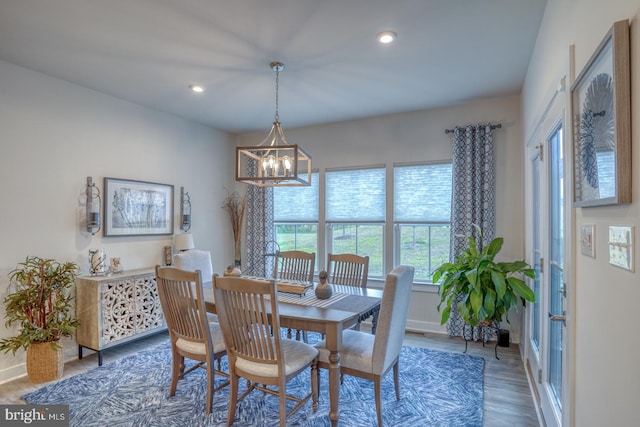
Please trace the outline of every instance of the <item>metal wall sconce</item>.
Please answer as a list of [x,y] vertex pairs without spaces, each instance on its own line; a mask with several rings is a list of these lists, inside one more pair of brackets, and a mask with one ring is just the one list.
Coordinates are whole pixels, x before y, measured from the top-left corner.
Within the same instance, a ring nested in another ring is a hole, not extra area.
[[87,177],[86,194],[86,211],[87,231],[94,235],[101,229],[101,223],[100,214],[102,207],[102,202],[99,189],[93,182],[92,177]]
[[184,187],[181,187],[181,206],[180,227],[184,232],[188,231],[191,227],[191,204],[190,197],[189,193],[184,191]]

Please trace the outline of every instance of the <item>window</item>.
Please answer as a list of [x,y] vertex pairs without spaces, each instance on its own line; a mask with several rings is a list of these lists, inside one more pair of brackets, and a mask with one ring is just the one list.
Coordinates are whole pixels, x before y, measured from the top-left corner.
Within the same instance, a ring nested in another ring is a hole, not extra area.
[[449,261],[452,175],[451,163],[433,163],[416,165],[394,165],[394,238],[395,242],[394,263],[414,266],[415,270],[415,282],[430,282],[434,270],[443,263]]
[[318,172],[313,172],[311,180],[311,185],[307,187],[274,187],[274,217],[275,235],[281,251],[298,250],[315,253],[318,258],[318,213],[319,209],[318,182]]
[[327,253],[355,253],[362,256],[369,256],[369,277],[384,277],[385,273],[384,256],[384,232],[386,216],[386,171],[383,166],[368,168],[345,170],[327,170],[326,175],[326,219],[328,234]]

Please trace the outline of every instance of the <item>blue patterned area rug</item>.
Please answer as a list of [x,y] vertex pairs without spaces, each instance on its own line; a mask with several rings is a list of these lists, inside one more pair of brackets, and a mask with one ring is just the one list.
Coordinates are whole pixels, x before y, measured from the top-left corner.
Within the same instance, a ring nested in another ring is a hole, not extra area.
[[[204,414],[206,394],[206,372],[199,368],[179,381],[176,396],[167,398],[171,374],[171,356],[169,341],[153,348],[46,386],[22,397],[29,404],[69,404],[71,414],[70,425],[79,427],[100,426],[171,426],[182,427],[226,425],[229,388],[225,387],[214,395],[214,409],[208,417]],[[483,380],[484,358],[404,346],[400,356],[401,400],[396,402],[393,381],[393,373],[389,372],[382,382],[383,421],[385,426],[481,426],[483,414]],[[345,426],[377,426],[373,383],[346,375],[340,391],[340,425]],[[245,427],[254,426],[258,427],[278,425],[278,397],[255,391],[238,404],[234,426]],[[287,426],[330,426],[327,371],[322,370],[318,411],[313,413],[310,401],[287,420]],[[299,396],[310,389],[310,375],[304,373],[288,384],[287,392]],[[223,382],[223,378],[216,375],[216,384]],[[241,379],[240,392],[245,387]]]

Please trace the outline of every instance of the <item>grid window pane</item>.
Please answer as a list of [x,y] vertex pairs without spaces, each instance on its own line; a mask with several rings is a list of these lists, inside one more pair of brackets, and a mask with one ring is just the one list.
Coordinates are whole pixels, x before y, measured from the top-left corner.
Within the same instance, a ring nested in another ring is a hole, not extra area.
[[450,162],[440,164],[433,164],[398,166],[394,166],[394,221],[401,222],[421,221],[426,222],[450,222],[451,210],[452,166]]
[[385,168],[376,168],[372,169],[363,169],[332,171],[326,171],[326,218],[328,222],[343,221],[353,222],[368,221],[385,221],[386,187]]
[[384,276],[384,225],[380,224],[331,224],[331,253],[339,254],[344,253],[351,253],[363,256],[369,256],[369,276]]
[[451,163],[433,163],[417,165],[394,165],[394,211],[396,251],[394,258],[398,264],[412,265],[415,269],[415,282],[431,283],[432,272],[443,263],[449,261],[452,178]]
[[400,264],[409,265],[414,266],[415,270],[414,280],[424,282],[430,281],[434,270],[443,263],[449,261],[450,229],[448,225],[403,224],[398,226],[400,237]]
[[318,240],[318,228],[317,224],[275,224],[276,234],[276,240],[281,251],[298,250],[308,252],[313,252],[317,254]]
[[311,180],[311,185],[306,187],[274,187],[274,222],[295,222],[318,221],[319,203],[319,195],[318,172],[313,172]]

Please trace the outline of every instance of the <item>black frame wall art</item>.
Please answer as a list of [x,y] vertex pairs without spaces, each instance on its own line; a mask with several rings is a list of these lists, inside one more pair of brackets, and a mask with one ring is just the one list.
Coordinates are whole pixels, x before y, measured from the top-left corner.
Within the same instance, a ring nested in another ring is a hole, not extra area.
[[571,88],[571,112],[572,110],[574,184],[573,205],[577,207],[598,206],[631,202],[630,74],[629,45],[629,20],[616,21],[604,38]]
[[105,196],[104,211],[105,224],[103,236],[173,235],[173,221],[174,189],[172,185],[141,181],[129,180],[104,177],[104,192]]

